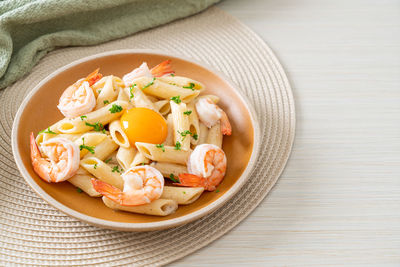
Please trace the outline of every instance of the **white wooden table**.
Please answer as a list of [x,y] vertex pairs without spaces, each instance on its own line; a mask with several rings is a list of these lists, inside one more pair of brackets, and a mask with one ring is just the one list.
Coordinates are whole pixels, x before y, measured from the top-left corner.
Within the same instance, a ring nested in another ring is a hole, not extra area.
[[176,262],[170,266],[213,266],[217,265],[244,266],[316,266],[324,265],[400,266],[400,1],[392,0],[385,1],[339,0],[326,1],[316,0],[227,0],[218,6],[240,19],[262,37],[275,52],[286,70],[292,85],[296,102],[297,122],[296,137],[292,154],[284,172],[274,188],[258,208],[243,222],[222,238],[195,253]]

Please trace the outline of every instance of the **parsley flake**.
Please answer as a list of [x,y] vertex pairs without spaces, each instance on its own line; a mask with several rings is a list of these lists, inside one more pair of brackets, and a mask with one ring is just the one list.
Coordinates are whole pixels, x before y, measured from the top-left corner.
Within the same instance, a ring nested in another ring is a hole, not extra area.
[[172,172],[169,176],[169,177],[173,182],[178,183],[179,183],[179,179],[175,179],[174,173],[173,175]]
[[78,193],[82,193],[83,191],[81,188],[77,187],[76,190]]
[[186,194],[185,190],[184,192],[183,190],[183,194]]
[[143,166],[146,164],[142,162],[140,165]]
[[189,110],[182,113],[185,115],[188,115],[189,116],[192,112],[193,111]]
[[110,162],[112,159],[113,158],[109,158],[104,161],[106,164]]
[[198,140],[198,134],[193,134],[192,136],[194,140]]
[[85,115],[81,116],[80,117],[81,121],[82,121],[86,118],[88,117]]
[[152,85],[153,85],[156,78],[153,78],[151,82],[144,86],[142,89],[143,90]]
[[48,127],[48,128],[39,132],[38,134],[44,133],[51,134],[57,134],[57,133],[50,130],[50,127]]
[[220,192],[218,188],[215,192],[216,193]]
[[97,169],[97,163],[95,163],[93,167],[95,169]]
[[156,144],[156,146],[157,148],[161,148],[164,153],[165,151],[165,149],[164,144]]
[[89,152],[93,154],[95,153],[94,150],[94,146],[86,146],[84,143],[84,136],[82,139],[82,145],[79,146],[80,151],[82,151],[84,149],[88,150]]
[[123,109],[122,107],[116,104],[113,104],[111,108],[108,110],[112,113],[117,113],[122,111]]
[[96,124],[91,124],[87,122],[85,122],[85,125],[88,126],[93,127],[93,130],[96,131],[103,131],[101,132],[105,133],[104,125],[98,122],[94,123]]
[[105,100],[104,99],[103,104],[105,104],[105,105],[110,103],[109,100]]
[[173,101],[177,104],[180,104],[182,102],[179,95],[177,96],[171,97],[170,101],[171,100]]
[[170,76],[174,77],[176,75],[173,73],[171,73]]
[[137,84],[133,84],[132,86],[131,84],[129,91],[130,89],[130,99],[134,98],[133,88],[134,89],[136,85]]
[[176,150],[181,150],[181,143],[178,141],[177,141],[174,148]]
[[191,89],[192,91],[196,90],[194,89],[195,85],[194,83],[189,83],[189,86],[183,86],[183,88],[187,89]]
[[122,172],[122,168],[121,171],[118,166],[119,165],[115,166],[112,168],[112,172],[116,172],[121,173]]

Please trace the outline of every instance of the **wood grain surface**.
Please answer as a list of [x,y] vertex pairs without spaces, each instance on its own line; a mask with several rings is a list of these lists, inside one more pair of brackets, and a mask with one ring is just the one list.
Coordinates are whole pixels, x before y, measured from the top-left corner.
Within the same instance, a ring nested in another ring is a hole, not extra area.
[[332,1],[310,0],[228,0],[218,6],[236,17],[256,32],[269,44],[280,60],[286,70],[292,85],[296,103],[297,123],[296,137],[292,154],[284,172],[275,187],[257,209],[245,220],[225,236],[191,255],[171,264],[171,266],[320,266],[329,265],[368,266],[400,266],[400,1],[392,0],[384,1],[338,0]]

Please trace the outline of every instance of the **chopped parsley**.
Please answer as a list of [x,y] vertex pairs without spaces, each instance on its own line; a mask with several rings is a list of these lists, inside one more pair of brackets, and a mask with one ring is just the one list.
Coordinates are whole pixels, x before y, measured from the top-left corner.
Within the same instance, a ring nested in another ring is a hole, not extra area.
[[178,141],[177,141],[174,148],[176,150],[181,150],[181,143]]
[[194,140],[198,140],[198,134],[193,134],[192,136]]
[[196,90],[194,89],[195,85],[194,83],[189,83],[189,86],[183,86],[183,88],[187,89],[191,89],[192,91]]
[[105,104],[105,105],[110,103],[109,100],[105,100],[104,99],[103,104]]
[[77,187],[76,190],[78,193],[82,193],[83,191],[81,188]]
[[152,85],[153,85],[156,78],[153,78],[151,82],[144,86],[142,89],[143,90]]
[[93,167],[95,169],[97,169],[97,163],[95,163]]
[[118,166],[119,165],[115,166],[112,168],[112,172],[116,172],[121,173],[122,172],[122,168],[121,171]]
[[215,192],[216,193],[220,192],[218,188]]
[[142,162],[140,165],[143,166],[146,164]]
[[82,121],[86,118],[88,117],[85,115],[81,116],[80,117],[80,118]]
[[57,133],[50,130],[50,127],[48,127],[48,128],[39,132],[38,134],[44,133],[51,134],[57,134]]
[[98,93],[100,94],[101,93],[101,89],[97,91],[99,92]]
[[82,139],[82,145],[79,146],[80,151],[82,151],[84,149],[88,150],[89,152],[93,154],[95,153],[94,150],[94,146],[86,146],[84,143],[84,136]]
[[173,175],[172,172],[169,176],[169,177],[173,182],[178,183],[179,183],[179,179],[175,179],[174,173]]
[[171,100],[173,101],[177,104],[180,104],[182,102],[179,95],[177,96],[171,97],[170,101]]
[[122,107],[116,104],[113,104],[111,108],[108,110],[112,113],[115,113],[120,112],[124,109]]
[[190,110],[183,112],[184,115],[189,115],[193,112]]
[[85,122],[85,125],[88,126],[93,127],[93,130],[96,131],[103,131],[101,132],[105,133],[104,125],[98,122],[94,123],[96,124],[91,124],[87,122]]
[[165,149],[164,144],[156,144],[156,146],[157,148],[161,148],[164,153],[165,151]]
[[136,85],[137,84],[133,84],[132,86],[131,84],[129,91],[130,89],[130,99],[134,98],[133,90]]
[[196,134],[194,134],[188,130],[187,130],[183,132],[179,132],[178,130],[178,133],[183,137],[182,140],[183,141],[187,135],[193,136],[192,137],[196,140],[198,140],[198,135]]
[[112,159],[113,158],[109,158],[104,161],[105,163],[109,163]]
[[185,190],[184,192],[183,190],[183,194],[186,194]]
[[176,75],[173,73],[171,73],[170,76],[174,77]]

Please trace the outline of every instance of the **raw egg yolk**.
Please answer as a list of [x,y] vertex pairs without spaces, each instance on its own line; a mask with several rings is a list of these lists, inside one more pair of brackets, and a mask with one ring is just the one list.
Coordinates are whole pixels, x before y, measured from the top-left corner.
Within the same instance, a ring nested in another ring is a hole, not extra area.
[[133,146],[137,142],[143,142],[156,144],[160,144],[164,142],[167,136],[167,125],[165,119],[158,113],[150,109],[146,108],[133,108],[128,110],[122,115],[120,120],[122,127],[130,142]]

